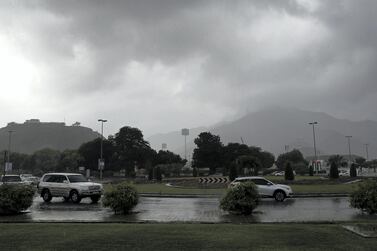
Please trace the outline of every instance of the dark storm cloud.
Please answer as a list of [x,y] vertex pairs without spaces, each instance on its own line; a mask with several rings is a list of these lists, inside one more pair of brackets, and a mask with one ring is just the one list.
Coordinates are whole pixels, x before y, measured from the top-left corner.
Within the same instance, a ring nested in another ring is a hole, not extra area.
[[[35,89],[58,100],[70,99],[70,104],[62,112],[67,112],[74,107],[91,107],[99,113],[110,114],[115,111],[127,114],[129,121],[155,132],[163,130],[168,119],[170,129],[189,123],[192,127],[211,123],[270,105],[283,105],[323,111],[353,119],[368,118],[377,119],[375,111],[377,91],[376,77],[377,59],[376,1],[310,1],[306,0],[266,1],[136,1],[16,1],[11,4],[3,4],[2,33],[6,31],[27,58],[43,71],[41,83]],[[83,109],[75,109],[75,117],[95,116],[95,111],[87,115]],[[123,123],[120,118],[116,127]],[[160,117],[152,119],[157,113]]]

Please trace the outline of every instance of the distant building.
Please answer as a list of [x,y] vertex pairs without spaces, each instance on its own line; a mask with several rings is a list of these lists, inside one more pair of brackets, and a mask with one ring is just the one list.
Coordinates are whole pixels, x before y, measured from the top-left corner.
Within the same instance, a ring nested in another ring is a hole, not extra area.
[[15,126],[18,124],[15,122],[9,122],[7,125],[7,127]]
[[27,120],[23,123],[26,124],[34,124],[41,123],[39,119],[30,119],[28,120]]

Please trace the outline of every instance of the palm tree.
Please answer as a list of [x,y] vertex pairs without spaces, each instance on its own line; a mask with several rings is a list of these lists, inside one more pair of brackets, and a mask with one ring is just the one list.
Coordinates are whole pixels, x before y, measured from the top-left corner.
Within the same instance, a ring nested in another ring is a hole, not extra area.
[[340,155],[333,155],[329,157],[327,163],[328,161],[328,165],[330,165],[334,163],[337,167],[342,166],[345,161],[344,157]]

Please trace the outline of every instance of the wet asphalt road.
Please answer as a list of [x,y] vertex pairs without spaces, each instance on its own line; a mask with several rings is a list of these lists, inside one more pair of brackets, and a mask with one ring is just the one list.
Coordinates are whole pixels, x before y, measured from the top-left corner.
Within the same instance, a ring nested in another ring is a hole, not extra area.
[[288,199],[282,203],[275,202],[274,200],[268,199],[262,201],[251,217],[230,215],[220,210],[218,206],[219,202],[219,198],[167,198],[145,197],[140,198],[140,202],[131,215],[114,215],[110,209],[102,208],[101,203],[91,204],[89,199],[83,199],[80,204],[66,203],[59,198],[54,198],[51,203],[44,203],[38,196],[27,213],[15,216],[1,216],[0,221],[29,222],[59,221],[88,222],[186,222],[209,222],[213,223],[220,222],[248,223],[255,222],[302,222],[325,221],[377,220],[377,216],[370,216],[350,207],[348,198],[302,198]]

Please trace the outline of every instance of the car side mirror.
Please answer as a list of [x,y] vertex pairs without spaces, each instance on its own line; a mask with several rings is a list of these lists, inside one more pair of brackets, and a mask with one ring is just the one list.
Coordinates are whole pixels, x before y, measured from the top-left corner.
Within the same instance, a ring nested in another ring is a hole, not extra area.
[[267,187],[268,186],[274,185],[271,183],[267,183]]
[[68,181],[66,180],[64,180],[63,183],[68,184]]

